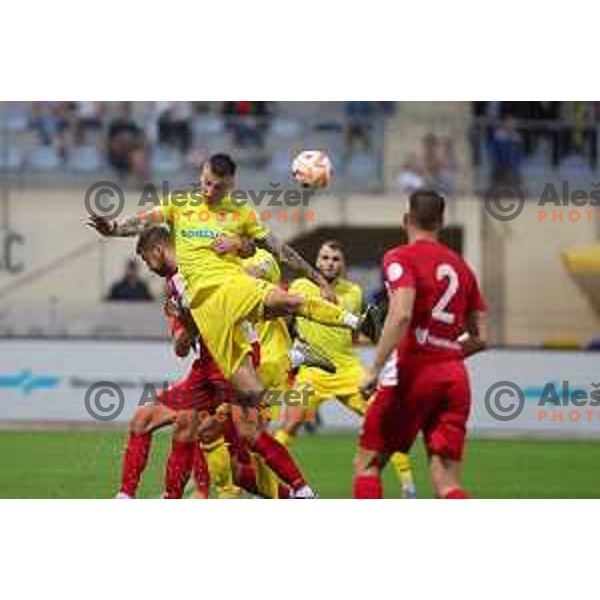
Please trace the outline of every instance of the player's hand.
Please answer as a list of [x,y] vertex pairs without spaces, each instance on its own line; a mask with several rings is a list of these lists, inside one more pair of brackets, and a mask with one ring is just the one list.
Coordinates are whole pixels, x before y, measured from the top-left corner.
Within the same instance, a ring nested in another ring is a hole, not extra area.
[[191,349],[193,343],[192,339],[186,330],[181,329],[175,334],[174,341],[175,353],[178,357],[182,358],[186,357],[189,353]]
[[163,308],[166,316],[172,318],[178,318],[180,315],[179,307],[177,301],[173,298],[167,298],[164,303]]
[[476,336],[472,336],[468,334],[463,334],[458,340],[462,348],[463,354],[465,358],[469,357],[482,351],[486,349],[486,344]]
[[233,253],[237,254],[240,250],[242,245],[240,239],[236,237],[221,236],[211,243],[210,248],[218,254],[221,255],[229,253]]
[[239,253],[240,258],[244,259],[252,257],[256,252],[256,245],[253,239],[249,237],[241,237],[241,244],[240,248]]
[[378,380],[378,374],[370,370],[365,373],[359,387],[361,393],[365,399],[369,399],[374,392],[377,386]]
[[320,289],[321,297],[326,300],[332,303],[337,304],[337,298],[331,286],[328,282],[324,281],[319,285]]
[[101,235],[105,237],[110,237],[114,235],[117,225],[116,221],[108,220],[100,216],[96,215],[89,215],[89,217],[85,220],[85,224],[90,227],[94,229]]

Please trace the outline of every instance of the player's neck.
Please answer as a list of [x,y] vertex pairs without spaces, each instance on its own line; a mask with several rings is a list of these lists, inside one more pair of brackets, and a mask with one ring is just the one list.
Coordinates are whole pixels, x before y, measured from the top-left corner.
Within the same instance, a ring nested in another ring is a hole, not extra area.
[[340,276],[332,278],[329,278],[324,275],[323,275],[325,278],[328,284],[333,287],[339,282],[342,277]]
[[418,229],[415,229],[409,233],[409,243],[414,243],[418,241],[428,241],[433,242],[438,241],[438,232]]

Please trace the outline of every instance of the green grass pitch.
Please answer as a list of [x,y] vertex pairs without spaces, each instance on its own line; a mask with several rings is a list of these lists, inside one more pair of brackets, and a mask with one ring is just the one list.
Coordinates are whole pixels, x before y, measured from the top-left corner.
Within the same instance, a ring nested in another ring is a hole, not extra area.
[[[118,485],[121,455],[126,438],[126,432],[108,431],[60,431],[44,432],[0,431],[0,498],[109,498],[114,496]],[[600,462],[600,443],[584,441],[497,440],[472,439],[466,457],[464,479],[465,487],[477,498],[600,498],[600,479],[597,475]],[[294,443],[293,450],[310,481],[322,498],[351,498],[352,462],[355,438],[350,435],[303,436]],[[169,434],[160,433],[155,436],[148,468],[144,475],[139,497],[155,498],[161,495],[165,457],[170,441]],[[425,456],[419,441],[413,455],[419,497],[430,498]],[[391,472],[387,472],[385,481],[386,495],[393,498],[398,496],[396,480]]]

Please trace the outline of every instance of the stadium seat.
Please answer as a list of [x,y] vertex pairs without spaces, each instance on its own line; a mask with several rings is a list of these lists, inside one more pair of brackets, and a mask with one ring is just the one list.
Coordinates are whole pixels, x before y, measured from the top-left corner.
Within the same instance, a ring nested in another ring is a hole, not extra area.
[[289,152],[279,151],[272,154],[269,167],[274,176],[274,179],[281,180],[285,180],[285,178],[289,177],[290,171],[291,157]]
[[0,150],[0,168],[5,169],[18,169],[22,166],[23,162],[23,157],[21,152],[18,148],[9,146],[7,150]]
[[91,172],[100,169],[104,163],[103,159],[97,148],[91,145],[74,147],[69,153],[67,167],[74,171],[81,172]]
[[61,159],[56,149],[50,146],[39,146],[34,149],[29,156],[29,164],[32,168],[44,171],[50,171],[59,168],[61,164]]
[[199,136],[201,140],[203,135],[221,135],[224,131],[223,120],[217,116],[206,115],[195,118],[192,126],[194,137]]
[[571,181],[576,180],[590,182],[593,178],[593,172],[587,160],[582,155],[570,155],[561,161],[558,171],[559,177],[562,180],[566,180]]
[[30,116],[28,103],[16,101],[14,102],[4,102],[4,116],[0,121],[1,125],[0,128],[10,134],[25,132],[29,126]]
[[283,118],[275,118],[272,123],[270,132],[273,137],[283,140],[293,140],[297,138],[301,135],[301,128],[298,123],[292,120]]
[[354,154],[351,158],[348,164],[347,171],[351,178],[361,180],[370,179],[376,176],[376,166],[375,162],[371,156],[362,153],[360,154]]
[[157,147],[152,151],[151,166],[153,172],[166,173],[172,173],[181,169],[182,165],[182,160],[178,151],[173,149],[161,147]]

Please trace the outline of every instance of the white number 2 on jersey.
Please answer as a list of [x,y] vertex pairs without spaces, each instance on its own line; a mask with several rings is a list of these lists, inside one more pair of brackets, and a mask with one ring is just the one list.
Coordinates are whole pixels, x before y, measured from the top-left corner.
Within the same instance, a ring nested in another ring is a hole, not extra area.
[[457,274],[453,267],[446,263],[441,263],[436,269],[435,274],[437,281],[447,279],[448,286],[443,294],[435,306],[432,311],[432,318],[446,324],[454,324],[456,316],[453,313],[446,311],[448,305],[457,292],[459,287],[459,279]]

